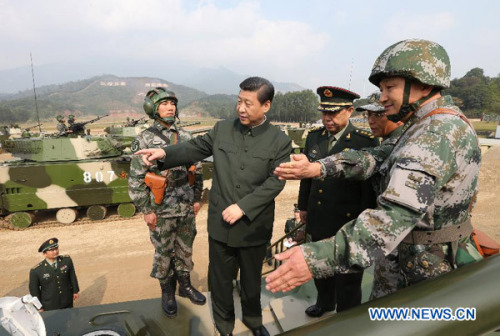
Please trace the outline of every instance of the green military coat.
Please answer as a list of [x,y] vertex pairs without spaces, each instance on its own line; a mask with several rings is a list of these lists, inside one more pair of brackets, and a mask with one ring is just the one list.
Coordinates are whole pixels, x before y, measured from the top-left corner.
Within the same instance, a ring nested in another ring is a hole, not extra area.
[[[241,124],[239,119],[219,121],[210,132],[204,135],[175,146],[164,147],[166,154],[164,161],[165,168],[178,166],[190,162],[196,162],[213,155],[214,168],[212,186],[210,193],[208,216],[208,231],[211,238],[233,247],[255,246],[267,243],[271,239],[275,206],[274,199],[282,190],[285,183],[274,176],[273,171],[280,163],[288,161],[291,150],[291,140],[281,131],[267,120],[260,126],[253,128],[249,128]],[[241,219],[231,226],[221,218],[223,210],[235,203],[246,213]]]
[[[376,205],[374,192],[369,182],[335,179],[305,179],[301,181],[299,192],[298,205],[300,210],[307,211],[307,217],[306,232],[311,235],[313,242],[332,236],[346,223],[355,218],[365,209]],[[377,146],[380,142],[370,133],[356,128],[349,122],[344,132],[328,152],[329,133],[324,127],[310,132],[307,137],[304,152],[311,162],[316,161],[339,152]]]
[[73,294],[79,293],[79,288],[74,266],[70,257],[66,255],[57,257],[57,269],[54,269],[45,259],[30,270],[29,285],[30,295],[38,297],[45,311],[58,309],[69,308],[73,306]]

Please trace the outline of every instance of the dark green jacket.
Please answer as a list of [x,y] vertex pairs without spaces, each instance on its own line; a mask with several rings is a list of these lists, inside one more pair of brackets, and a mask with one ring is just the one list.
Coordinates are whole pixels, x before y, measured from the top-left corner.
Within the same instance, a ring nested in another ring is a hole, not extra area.
[[74,267],[71,258],[67,256],[57,256],[57,271],[45,260],[44,260],[30,270],[29,285],[30,295],[38,297],[45,311],[50,310],[68,308],[73,306],[73,294],[79,293],[79,287]]
[[[341,179],[303,179],[300,185],[298,204],[299,209],[307,212],[306,232],[310,234],[314,242],[332,236],[346,223],[355,218],[366,208],[375,207],[375,194],[369,181],[356,181]],[[380,142],[370,133],[359,129],[349,123],[342,136],[328,153],[328,131],[323,127],[308,134],[305,146],[304,153],[311,162],[339,152],[377,146]]]
[[[186,142],[174,146],[164,147],[166,154],[164,161],[164,168],[174,167],[191,162],[196,162],[213,155],[214,168],[212,186],[210,193],[208,216],[208,231],[211,238],[234,247],[257,246],[268,242],[271,238],[273,225],[275,204],[274,199],[281,191],[286,183],[273,176],[274,169],[281,163],[288,161],[291,150],[291,140],[281,131],[267,120],[264,124],[252,129],[242,125],[238,119],[218,122],[209,133]],[[246,213],[241,219],[231,226],[222,219],[222,211],[235,202]]]

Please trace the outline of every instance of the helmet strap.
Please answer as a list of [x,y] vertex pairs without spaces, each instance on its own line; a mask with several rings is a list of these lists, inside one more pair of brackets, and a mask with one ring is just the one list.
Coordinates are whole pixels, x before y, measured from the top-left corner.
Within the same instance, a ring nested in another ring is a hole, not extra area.
[[405,84],[403,96],[403,100],[402,105],[398,113],[393,115],[387,115],[388,120],[395,122],[404,121],[408,118],[410,114],[420,109],[421,105],[432,97],[436,94],[440,92],[440,89],[434,87],[429,94],[410,104],[409,101],[411,89],[412,80],[408,78],[405,78]]
[[386,123],[386,124],[383,131],[383,137],[386,137],[390,135],[393,131],[399,127],[402,123],[398,122],[391,122],[389,119]]

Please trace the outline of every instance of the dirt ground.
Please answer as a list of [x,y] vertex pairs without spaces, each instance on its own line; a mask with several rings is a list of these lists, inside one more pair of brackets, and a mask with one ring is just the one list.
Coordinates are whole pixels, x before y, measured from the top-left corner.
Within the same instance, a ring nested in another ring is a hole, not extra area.
[[[75,306],[84,306],[133,300],[156,298],[161,294],[157,280],[149,277],[152,262],[153,248],[149,240],[147,228],[140,216],[135,216],[134,219],[50,228],[32,228],[22,231],[12,231],[0,228],[0,269],[2,274],[0,278],[0,297],[9,296],[21,296],[28,293],[28,278],[30,268],[37,264],[43,257],[36,251],[42,242],[52,237],[59,237],[61,254],[70,254],[75,265],[80,286],[80,299]],[[500,147],[494,147],[484,154],[480,177],[480,191],[477,205],[473,214],[473,222],[476,227],[481,229],[500,243],[500,227],[498,223],[500,215],[500,177],[497,173],[500,169]],[[198,233],[194,245],[194,270],[192,274],[192,282],[200,290],[207,291],[208,250],[206,225],[208,204],[204,204],[197,218]],[[299,181],[288,181],[283,192],[276,199],[276,218],[273,235],[273,242],[282,236],[285,220],[293,215],[293,204],[297,199]]]

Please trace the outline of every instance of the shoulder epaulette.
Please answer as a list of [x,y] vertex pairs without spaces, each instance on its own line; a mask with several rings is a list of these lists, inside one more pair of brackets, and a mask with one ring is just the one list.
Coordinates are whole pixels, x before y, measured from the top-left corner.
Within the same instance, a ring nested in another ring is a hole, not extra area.
[[318,126],[316,127],[311,128],[307,131],[310,133],[311,132],[315,132],[322,131],[324,128],[324,126]]
[[32,270],[33,270],[42,265],[43,261],[40,262],[36,265],[33,267],[32,266]]
[[366,138],[373,139],[374,139],[374,135],[371,132],[359,129],[354,130],[355,134],[359,135]]

